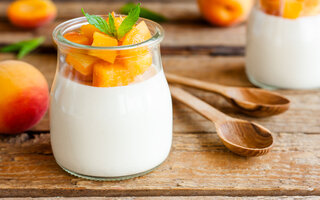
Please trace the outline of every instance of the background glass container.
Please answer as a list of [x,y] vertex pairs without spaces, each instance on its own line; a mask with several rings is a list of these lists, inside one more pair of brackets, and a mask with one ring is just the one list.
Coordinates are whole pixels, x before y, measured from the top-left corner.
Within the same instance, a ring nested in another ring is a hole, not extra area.
[[[318,1],[311,5],[310,1],[282,0],[258,0],[249,18],[247,28],[246,63],[246,72],[251,82],[259,87],[273,89],[307,89],[320,87],[320,81],[319,77],[320,71],[320,19],[319,10],[320,6]],[[297,6],[295,11],[291,9],[293,5]]]

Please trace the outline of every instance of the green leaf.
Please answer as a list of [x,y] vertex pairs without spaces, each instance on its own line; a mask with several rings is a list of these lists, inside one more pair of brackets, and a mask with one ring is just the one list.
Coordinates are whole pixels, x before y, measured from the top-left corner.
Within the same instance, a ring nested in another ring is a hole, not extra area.
[[97,28],[102,32],[107,34],[111,36],[113,36],[109,26],[105,19],[102,18],[102,17],[94,15],[91,15],[87,13],[86,14],[84,10],[82,7],[82,12],[87,19],[89,23],[89,24],[93,25]]
[[43,43],[45,39],[44,37],[39,37],[41,38],[37,38],[29,41],[29,42],[22,46],[22,47],[19,51],[18,55],[17,56],[18,59],[21,59],[22,58],[30,52],[38,47]]
[[[168,21],[168,19],[162,15],[160,14],[143,7],[141,7],[140,16],[141,17],[145,18],[158,22],[163,22]],[[121,8],[120,9],[120,13],[123,14],[128,14],[130,10],[134,8],[135,6],[135,4],[133,3],[127,3]]]
[[117,30],[115,24],[114,19],[111,13],[109,13],[108,18],[109,18],[108,23],[109,21],[109,27],[110,31],[113,36],[113,37],[117,38]]
[[33,50],[40,46],[44,41],[46,39],[43,37],[38,37],[40,38],[36,38],[29,40],[18,42],[4,47],[0,49],[0,52],[13,52],[18,51],[18,53],[17,58],[20,59],[22,58]]
[[0,52],[13,52],[18,50],[23,46],[22,44],[24,43],[20,42],[17,42],[19,43],[12,44],[4,47],[0,49]]
[[130,11],[127,16],[123,21],[120,26],[119,25],[117,36],[118,34],[118,39],[120,39],[128,32],[129,32],[136,23],[138,21],[140,12],[140,3],[137,5],[132,9]]

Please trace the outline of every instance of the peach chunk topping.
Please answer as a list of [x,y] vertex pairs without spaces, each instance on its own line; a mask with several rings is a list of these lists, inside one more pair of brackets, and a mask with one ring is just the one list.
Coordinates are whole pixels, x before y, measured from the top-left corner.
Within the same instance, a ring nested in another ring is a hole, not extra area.
[[[146,72],[152,64],[152,55],[150,51],[147,47],[142,47],[125,50],[92,49],[86,50],[80,53],[72,51],[67,52],[66,61],[73,68],[68,70],[64,73],[73,73],[69,75],[65,74],[65,76],[80,80],[78,82],[92,85],[96,87],[107,87],[124,86],[134,82],[136,77]],[[96,47],[112,47],[117,46],[138,44],[151,38],[152,36],[147,24],[142,20],[121,38],[113,37],[102,32],[97,28],[90,24],[82,25],[79,31],[66,33],[64,36],[67,40],[80,44],[90,45]],[[125,18],[126,17],[120,16],[115,17],[115,13],[111,13],[117,30]]]

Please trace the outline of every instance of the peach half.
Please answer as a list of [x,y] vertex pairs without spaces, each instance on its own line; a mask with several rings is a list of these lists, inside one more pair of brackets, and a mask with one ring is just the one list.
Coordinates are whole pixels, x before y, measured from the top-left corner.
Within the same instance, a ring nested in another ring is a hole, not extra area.
[[16,26],[24,28],[34,28],[39,27],[50,22],[56,17],[57,13],[57,9],[54,3],[50,0],[17,0],[15,1],[9,5],[7,12],[8,17],[11,23]]
[[20,61],[8,60],[6,61],[0,61],[0,66],[0,133],[9,134],[16,134],[28,130],[41,120],[48,108],[49,98],[48,85],[46,80],[39,70],[27,63]]
[[253,6],[254,2],[254,0],[198,0],[198,6],[203,17],[210,23],[214,25],[223,26],[225,26],[223,27],[235,25],[244,22],[247,18]]

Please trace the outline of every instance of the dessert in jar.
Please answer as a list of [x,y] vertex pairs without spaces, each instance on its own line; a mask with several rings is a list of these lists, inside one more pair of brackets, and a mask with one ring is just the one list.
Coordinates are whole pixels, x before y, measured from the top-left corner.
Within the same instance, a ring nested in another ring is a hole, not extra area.
[[246,62],[246,72],[251,82],[258,86],[266,88],[295,89],[308,89],[320,87],[320,16],[320,0],[258,0],[256,5],[252,12],[248,22],[247,31]]
[[144,19],[140,19],[133,25],[131,30],[121,36],[120,26],[128,16],[118,16],[114,14],[108,16],[100,16],[110,25],[110,16],[114,19],[115,35],[109,34],[108,29],[104,32],[88,22],[88,16],[70,20],[61,24],[54,29],[53,36],[58,48],[58,65],[51,94],[50,110],[51,142],[54,156],[58,164],[65,170],[74,175],[95,180],[121,180],[145,174],[161,164],[168,156],[172,141],[172,106],[170,92],[162,67],[159,46],[163,36],[163,30],[157,23]]

